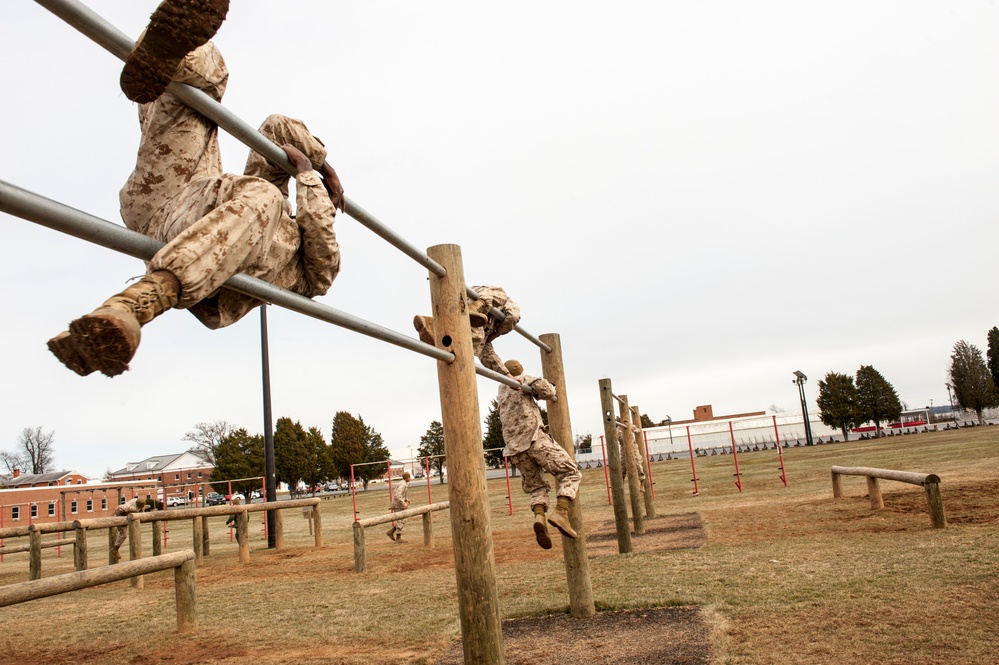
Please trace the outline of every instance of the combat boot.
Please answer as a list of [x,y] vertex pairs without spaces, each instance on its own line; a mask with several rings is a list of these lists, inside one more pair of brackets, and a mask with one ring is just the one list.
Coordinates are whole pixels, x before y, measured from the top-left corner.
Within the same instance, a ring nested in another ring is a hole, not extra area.
[[393,526],[387,531],[387,535],[391,541],[396,541],[396,530],[395,526]]
[[545,506],[538,504],[533,507],[535,517],[534,526],[534,530],[537,542],[543,549],[549,549],[553,546],[547,528],[547,521],[545,515]]
[[429,345],[435,345],[433,322],[432,317],[418,315],[414,317],[414,326],[417,331],[421,341]]
[[120,77],[120,88],[130,100],[140,103],[152,102],[166,90],[184,57],[193,50],[206,43],[214,36],[225,19],[229,6],[229,0],[163,0],[151,16],[149,23],[127,58]]
[[136,352],[141,338],[140,327],[178,303],[180,292],[179,282],[173,274],[167,271],[156,271],[143,277],[110,299],[93,312],[71,322],[68,330],[49,340],[48,348],[66,367],[83,376],[99,370],[110,378],[128,370],[128,364]]
[[548,519],[549,523],[556,527],[565,537],[576,539],[578,534],[572,529],[569,513],[569,508],[572,500],[567,497],[558,496],[556,508]]
[[488,322],[488,315],[490,308],[485,299],[480,299],[468,302],[468,308],[470,327],[475,328],[481,328],[486,326]]

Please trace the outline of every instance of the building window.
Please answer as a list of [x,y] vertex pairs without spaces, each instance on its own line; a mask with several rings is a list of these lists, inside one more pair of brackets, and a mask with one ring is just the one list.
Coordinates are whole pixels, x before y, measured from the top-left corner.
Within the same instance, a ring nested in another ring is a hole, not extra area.
[[20,521],[20,506],[13,506],[11,510],[11,517],[12,521]]
[[107,512],[108,508],[107,498],[105,496],[101,501],[101,509],[103,512]]
[[192,476],[191,472],[188,472],[187,474],[187,478],[190,479],[192,478]]
[[93,500],[89,498],[86,502],[86,508],[88,513],[92,513],[93,511]]
[[32,519],[36,519],[38,516],[38,508],[37,504],[31,504],[30,511],[30,515]]
[[179,480],[180,478],[180,474],[175,474],[175,480]]
[[53,518],[56,514],[56,505],[54,502],[50,502],[48,506],[48,516]]
[[200,470],[197,475],[198,475],[199,478],[202,478],[203,476],[203,474]]
[[71,503],[71,513],[73,514],[77,514],[78,512],[78,501],[74,499]]
[[78,478],[76,484],[83,484],[83,480],[82,478]]

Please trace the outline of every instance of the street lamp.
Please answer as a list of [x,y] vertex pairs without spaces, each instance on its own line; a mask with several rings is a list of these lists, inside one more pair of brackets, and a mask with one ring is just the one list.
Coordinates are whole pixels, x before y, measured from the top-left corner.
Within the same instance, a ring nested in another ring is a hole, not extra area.
[[669,433],[671,445],[670,446],[670,453],[673,452],[673,439],[671,429],[671,425],[672,421],[671,416],[667,415],[666,419],[668,426]]
[[804,384],[807,380],[807,376],[796,369],[793,373],[796,378],[793,382],[798,385],[804,423],[807,445],[812,445],[813,443],[807,408],[807,403],[804,391]]
[[954,403],[952,393],[952,388],[951,384],[947,383],[944,385],[947,389],[952,418],[955,424],[957,423],[956,412],[955,414]]

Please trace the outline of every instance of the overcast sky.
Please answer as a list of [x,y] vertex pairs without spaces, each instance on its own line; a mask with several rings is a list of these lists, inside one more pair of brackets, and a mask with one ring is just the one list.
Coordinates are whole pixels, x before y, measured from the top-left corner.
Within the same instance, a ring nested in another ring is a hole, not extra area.
[[[945,403],[949,353],[961,338],[985,350],[987,330],[998,323],[993,284],[999,198],[999,13],[994,2],[507,2],[502,4],[238,0],[216,38],[231,71],[225,105],[253,126],[273,111],[300,118],[324,141],[349,197],[420,249],[445,242],[461,245],[467,283],[502,285],[521,306],[527,331],[562,335],[573,430],[601,434],[598,380],[606,377],[654,420],[690,418],[695,406],[712,403],[716,414],[799,407],[792,371],[803,371],[813,410],[818,380],[831,371],[853,374],[862,363],[877,367],[911,408]],[[11,450],[24,426],[55,431],[56,466],[96,476],[151,455],[182,452],[184,434],[200,421],[222,420],[262,433],[258,313],[222,331],[209,331],[184,311],[170,312],[148,325],[130,371],[114,379],[72,374],[48,352],[44,342],[145,271],[142,262],[0,213],[0,273],[3,311],[0,449]],[[121,62],[33,2],[0,2],[1,179],[119,224],[118,192],[133,166],[139,136],[136,107],[118,89]],[[440,412],[434,360],[291,312],[268,309],[274,418],[285,416],[328,433],[336,411],[349,411],[380,431],[396,457],[405,458]],[[334,225],[343,250],[343,271],[321,302],[413,337],[412,316],[430,311],[427,272],[349,217],[341,216]],[[157,3],[147,0],[91,1],[87,4],[134,39]],[[513,332],[496,343],[500,356],[520,358],[529,373],[541,374],[538,350]],[[247,148],[223,135],[225,169],[241,173]],[[484,417],[498,384],[479,378],[479,403]]]

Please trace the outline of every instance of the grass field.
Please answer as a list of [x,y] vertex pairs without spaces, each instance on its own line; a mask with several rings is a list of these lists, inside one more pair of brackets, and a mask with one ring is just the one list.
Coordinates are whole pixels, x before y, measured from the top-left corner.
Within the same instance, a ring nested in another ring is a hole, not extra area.
[[[653,551],[636,535],[633,554],[592,556],[590,570],[598,610],[694,604],[712,627],[715,663],[997,663],[999,656],[999,427],[976,428],[784,450],[789,486],[781,485],[775,450],[740,455],[744,492],[734,486],[731,456],[697,458],[700,496],[692,498],[689,460],[653,464],[659,515],[698,514],[704,525],[705,545],[690,549]],[[172,574],[147,575],[144,590],[132,590],[127,581],[0,609],[0,663],[189,664],[433,663],[459,633],[448,512],[435,514],[436,549],[423,549],[419,518],[406,524],[406,543],[390,543],[380,527],[368,529],[367,574],[353,573],[350,499],[323,501],[325,547],[315,549],[299,509],[285,512],[286,550],[267,551],[258,516],[253,518],[251,563],[240,565],[222,518],[212,519],[212,552],[198,571],[199,632],[192,636],[176,634]],[[568,605],[560,547],[545,552],[534,545],[526,498],[514,485],[514,515],[507,514],[505,481],[490,481],[491,515],[501,606],[505,619],[564,612]],[[886,509],[871,511],[862,477],[844,477],[844,499],[833,502],[829,469],[833,464],[890,468],[938,474],[949,527],[932,530],[922,488],[881,480]],[[584,471],[582,503],[588,532],[613,520],[601,468]],[[27,554],[14,554],[0,564],[0,585],[27,580]],[[359,510],[365,518],[387,511],[386,492],[370,491],[359,495]],[[58,559],[53,549],[43,552],[43,576],[72,571],[70,548]],[[167,551],[191,547],[190,527],[171,522]],[[106,560],[106,538],[96,533],[89,542],[91,567]],[[410,490],[414,506],[427,502],[424,486]],[[447,485],[432,485],[434,501],[447,499]]]

